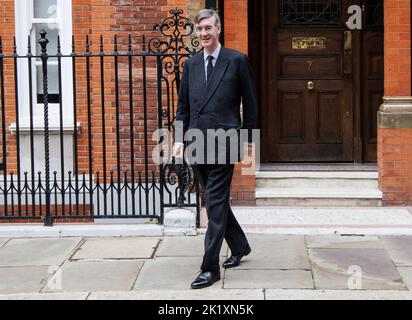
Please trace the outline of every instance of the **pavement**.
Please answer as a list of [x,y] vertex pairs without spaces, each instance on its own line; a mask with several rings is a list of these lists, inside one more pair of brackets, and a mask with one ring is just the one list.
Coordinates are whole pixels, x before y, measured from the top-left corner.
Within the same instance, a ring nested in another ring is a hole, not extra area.
[[[268,235],[316,235],[323,236],[346,235],[373,236],[377,235],[394,236],[412,236],[412,208],[408,207],[282,207],[248,207],[232,207],[234,214],[246,233]],[[195,229],[195,211],[180,209],[174,209],[165,213],[165,225],[159,225],[148,219],[141,218],[125,219],[96,219],[94,223],[78,224],[60,223],[48,228],[41,224],[0,224],[0,238],[49,238],[72,237],[155,237],[183,235],[196,235],[204,232],[204,228]],[[200,219],[201,226],[207,226],[206,210],[202,207]]]
[[[99,300],[103,299],[170,300],[290,300],[332,299],[357,300],[382,299],[412,300],[412,236],[384,235],[343,235],[257,234],[249,233],[248,238],[253,252],[243,259],[239,268],[221,270],[222,279],[209,288],[191,291],[190,285],[197,275],[202,260],[204,235],[183,236],[81,237],[0,237],[0,300],[20,299],[45,300]],[[221,252],[221,263],[231,254],[225,243]]]

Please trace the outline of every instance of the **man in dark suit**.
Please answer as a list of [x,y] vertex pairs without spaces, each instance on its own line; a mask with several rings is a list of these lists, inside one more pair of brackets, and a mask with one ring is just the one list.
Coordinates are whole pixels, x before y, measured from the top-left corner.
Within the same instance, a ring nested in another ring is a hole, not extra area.
[[[181,123],[183,127],[183,134],[196,129],[204,140],[201,144],[197,135],[195,143],[197,155],[193,161],[189,161],[193,165],[196,176],[200,181],[205,192],[206,207],[209,221],[205,241],[205,251],[200,274],[190,286],[194,289],[208,287],[220,279],[219,256],[224,238],[231,251],[231,257],[224,262],[223,267],[230,268],[238,266],[242,258],[250,253],[251,249],[244,233],[233,213],[230,206],[230,187],[235,163],[240,161],[245,152],[243,143],[239,135],[241,129],[247,129],[247,135],[245,143],[246,149],[252,142],[252,130],[256,128],[257,103],[253,78],[247,56],[237,51],[222,47],[218,40],[221,30],[220,18],[214,10],[202,9],[195,18],[195,28],[204,50],[185,62],[181,81],[176,121]],[[184,150],[184,145],[182,140],[176,137],[172,155],[178,158],[183,158]],[[243,122],[240,113],[241,101],[243,105]],[[229,147],[225,138],[231,138],[231,143]],[[203,159],[199,158],[199,153],[204,155]],[[219,129],[217,136],[215,130]]]

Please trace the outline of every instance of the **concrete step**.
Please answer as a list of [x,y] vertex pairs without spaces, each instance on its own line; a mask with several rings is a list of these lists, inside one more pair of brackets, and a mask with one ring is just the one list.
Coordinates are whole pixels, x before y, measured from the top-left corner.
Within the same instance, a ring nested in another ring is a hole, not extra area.
[[329,206],[348,207],[352,206],[369,207],[378,207],[382,205],[382,193],[378,187],[378,172],[355,171],[265,171],[256,173],[256,201],[258,206]]
[[348,207],[355,206],[380,207],[382,204],[382,192],[376,189],[362,189],[358,190],[352,189],[336,189],[315,188],[311,189],[289,188],[256,188],[256,202],[258,206],[329,206]]
[[258,188],[322,188],[328,188],[371,189],[378,189],[378,172],[328,172],[298,171],[294,172],[286,171],[262,171],[256,173],[256,184]]
[[322,208],[316,207],[276,207],[232,207],[234,214],[244,230],[250,234],[307,234],[330,235],[344,234],[351,235],[412,235],[412,214],[408,207],[375,207],[371,208],[359,207],[347,207],[349,208],[335,207]]

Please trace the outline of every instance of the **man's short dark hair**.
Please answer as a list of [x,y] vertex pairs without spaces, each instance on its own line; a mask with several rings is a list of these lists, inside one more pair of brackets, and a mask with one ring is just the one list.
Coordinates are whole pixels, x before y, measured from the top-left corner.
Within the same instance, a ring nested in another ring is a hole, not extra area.
[[216,11],[209,9],[203,9],[199,11],[194,20],[195,24],[199,24],[202,19],[213,17],[215,26],[220,27],[221,25],[221,20],[219,16]]

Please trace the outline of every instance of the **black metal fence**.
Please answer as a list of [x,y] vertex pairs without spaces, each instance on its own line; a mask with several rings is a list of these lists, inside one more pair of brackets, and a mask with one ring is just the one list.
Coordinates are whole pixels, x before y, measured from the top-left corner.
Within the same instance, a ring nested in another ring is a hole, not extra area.
[[198,44],[193,35],[193,24],[183,14],[182,10],[170,10],[170,16],[155,27],[160,36],[114,37],[109,45],[103,37],[93,40],[88,37],[82,41],[72,38],[71,53],[63,52],[59,37],[56,48],[51,48],[45,31],[40,32],[40,38],[34,42],[29,36],[26,54],[19,54],[15,39],[11,54],[7,54],[0,36],[0,114],[1,136],[0,221],[44,221],[45,225],[51,225],[57,221],[79,221],[103,218],[157,218],[162,224],[165,207],[195,207],[199,215],[199,187],[188,164],[165,164],[154,161],[157,157],[165,156],[158,144],[164,142],[164,138],[155,133],[157,129],[167,129],[173,133],[180,76],[183,62],[196,52]]

